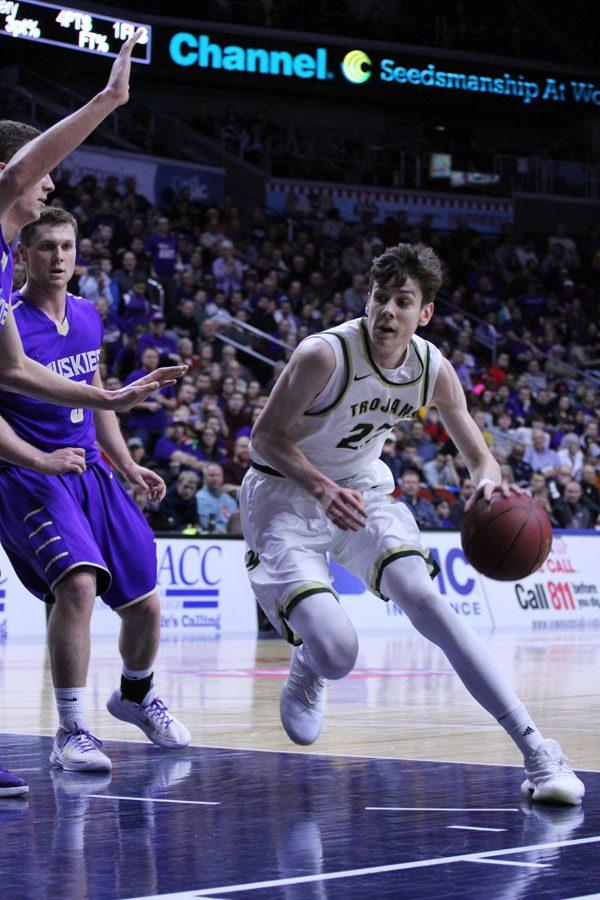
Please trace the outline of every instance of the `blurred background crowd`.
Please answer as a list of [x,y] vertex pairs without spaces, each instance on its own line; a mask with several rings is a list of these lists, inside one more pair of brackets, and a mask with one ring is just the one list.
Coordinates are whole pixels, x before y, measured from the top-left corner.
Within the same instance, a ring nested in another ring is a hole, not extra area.
[[[507,227],[501,236],[487,237],[472,230],[465,219],[454,231],[435,231],[428,216],[412,224],[402,212],[375,225],[378,210],[367,202],[356,221],[345,222],[329,194],[289,195],[282,214],[259,208],[243,216],[230,200],[209,208],[192,201],[185,187],[168,207],[154,207],[137,191],[134,178],[121,183],[111,176],[102,182],[89,174],[77,183],[63,170],[51,202],[72,211],[80,225],[77,268],[69,289],[96,304],[105,327],[101,374],[106,386],[113,389],[160,365],[182,360],[191,368],[180,384],[158,393],[121,418],[132,457],[159,472],[169,484],[167,498],[154,509],[141,492],[133,495],[156,531],[240,534],[237,494],[248,465],[250,430],[294,347],[306,336],[363,314],[372,259],[385,247],[400,241],[427,242],[441,255],[447,273],[433,319],[421,335],[435,343],[457,371],[474,418],[502,468],[503,478],[528,488],[549,513],[556,528],[600,528],[600,337],[598,331],[598,300],[600,289],[600,233],[576,241],[560,223],[543,234],[516,234]],[[399,499],[409,505],[421,527],[460,527],[464,505],[474,488],[464,462],[449,440],[434,408],[398,425],[382,453],[395,478]],[[24,267],[16,263],[15,290],[24,282]]]

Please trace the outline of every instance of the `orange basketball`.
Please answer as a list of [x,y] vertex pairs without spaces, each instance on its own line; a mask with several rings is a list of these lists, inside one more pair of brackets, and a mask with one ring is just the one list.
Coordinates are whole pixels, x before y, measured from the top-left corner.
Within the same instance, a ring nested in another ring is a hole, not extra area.
[[495,491],[490,502],[480,498],[465,516],[461,532],[463,550],[468,560],[475,569],[485,576],[502,581],[518,580],[532,574],[543,564],[551,549],[552,529],[549,517],[539,504],[529,495],[511,495],[507,497]]

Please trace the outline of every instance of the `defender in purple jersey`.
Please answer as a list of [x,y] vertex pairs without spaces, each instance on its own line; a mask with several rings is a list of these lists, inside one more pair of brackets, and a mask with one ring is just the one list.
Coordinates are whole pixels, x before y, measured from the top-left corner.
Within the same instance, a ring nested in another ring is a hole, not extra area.
[[[83,107],[42,134],[23,123],[0,120],[0,387],[52,402],[101,409],[125,409],[148,396],[160,384],[169,384],[183,373],[183,368],[162,369],[121,391],[109,392],[100,387],[58,377],[51,371],[25,357],[9,304],[12,284],[12,257],[9,245],[22,226],[37,219],[53,184],[47,173],[67,156],[115,109],[128,101],[132,48],[144,33],[141,28],[123,46],[113,65],[106,87]],[[8,424],[0,417],[0,458],[42,473],[80,473],[84,466],[83,450],[72,447],[62,448],[46,454],[16,436]],[[0,767],[0,797],[27,793],[28,784]]]
[[[85,472],[48,477],[14,465],[0,466],[0,540],[21,581],[33,594],[53,605],[48,628],[50,659],[60,723],[50,761],[66,770],[109,771],[112,765],[87,726],[83,697],[89,659],[89,621],[97,593],[122,619],[119,644],[124,664],[121,685],[107,701],[111,714],[139,726],[152,741],[166,748],[187,746],[191,735],[155,694],[151,672],[160,634],[160,603],[156,588],[156,557],[154,537],[140,511],[100,456],[100,447],[130,483],[143,488],[155,501],[164,498],[165,484],[157,474],[136,464],[131,458],[114,412],[55,406],[20,395],[0,391],[0,410],[18,435],[46,452],[68,443],[81,447],[85,455]],[[26,286],[12,296],[12,308],[28,355],[66,379],[88,384],[99,384],[98,363],[102,339],[102,321],[94,305],[65,291],[76,262],[76,220],[63,209],[47,208],[37,221],[22,230],[20,251],[28,272]]]

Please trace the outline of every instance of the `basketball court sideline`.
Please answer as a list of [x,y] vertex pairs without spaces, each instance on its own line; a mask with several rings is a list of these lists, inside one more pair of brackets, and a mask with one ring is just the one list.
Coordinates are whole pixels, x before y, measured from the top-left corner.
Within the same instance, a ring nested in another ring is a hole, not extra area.
[[137,731],[110,718],[102,709],[119,669],[116,649],[108,641],[95,644],[89,691],[93,725],[114,765],[112,775],[84,775],[49,769],[48,759],[55,722],[44,647],[30,643],[0,645],[0,685],[8,702],[0,720],[3,762],[31,782],[29,800],[4,800],[0,805],[0,876],[5,895],[119,898],[164,897],[348,898],[417,896],[514,898],[591,896],[600,884],[600,773],[597,726],[589,714],[600,667],[600,642],[586,634],[551,639],[496,634],[490,641],[546,732],[563,742],[588,790],[583,807],[543,808],[521,800],[521,770],[510,742],[467,695],[439,652],[414,635],[364,637],[355,676],[331,686],[324,734],[313,747],[302,751],[290,744],[278,725],[277,698],[286,667],[287,649],[282,642],[229,639],[163,643],[157,680],[160,691],[191,729],[194,746],[172,753],[137,739]]

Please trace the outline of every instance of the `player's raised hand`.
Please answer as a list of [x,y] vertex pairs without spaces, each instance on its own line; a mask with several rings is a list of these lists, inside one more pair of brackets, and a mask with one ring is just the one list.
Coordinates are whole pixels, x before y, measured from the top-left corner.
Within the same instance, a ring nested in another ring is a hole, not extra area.
[[356,531],[360,528],[365,528],[367,513],[361,492],[340,487],[333,482],[331,487],[325,487],[322,493],[318,498],[325,510],[327,517],[340,529],[345,531],[349,530]]
[[142,386],[152,383],[158,383],[158,387],[162,387],[172,385],[188,371],[189,366],[184,364],[168,367],[162,367],[149,373],[141,378],[133,382],[128,386]]
[[188,369],[187,365],[160,368],[116,391],[104,391],[104,400],[99,408],[107,409],[115,411],[124,411],[142,402],[158,389],[162,387],[173,385]]
[[86,465],[85,450],[81,448],[77,448],[67,447],[48,453],[43,454],[37,470],[42,474],[55,475],[70,473],[81,475],[86,471]]
[[138,28],[134,34],[123,44],[119,53],[113,64],[104,93],[111,97],[115,108],[127,103],[129,98],[129,86],[131,66],[131,56],[134,46],[144,34],[144,28]]
[[162,501],[166,493],[166,485],[162,478],[155,472],[149,469],[134,464],[128,468],[125,474],[129,483],[144,490],[150,497],[151,502],[158,503]]

